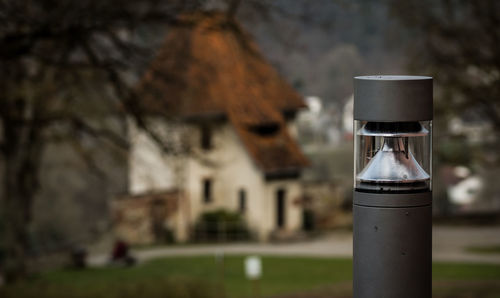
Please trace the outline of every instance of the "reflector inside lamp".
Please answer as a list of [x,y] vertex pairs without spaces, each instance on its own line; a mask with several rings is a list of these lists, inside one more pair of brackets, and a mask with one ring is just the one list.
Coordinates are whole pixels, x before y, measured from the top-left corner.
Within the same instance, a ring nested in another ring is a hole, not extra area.
[[358,132],[359,135],[377,136],[383,136],[383,145],[368,163],[364,169],[355,177],[363,184],[364,188],[379,190],[397,185],[399,190],[409,189],[413,190],[427,187],[425,182],[430,179],[429,174],[422,168],[409,150],[408,141],[408,137],[428,135],[428,131],[417,122],[405,123],[403,126],[399,123],[383,123],[367,122]]

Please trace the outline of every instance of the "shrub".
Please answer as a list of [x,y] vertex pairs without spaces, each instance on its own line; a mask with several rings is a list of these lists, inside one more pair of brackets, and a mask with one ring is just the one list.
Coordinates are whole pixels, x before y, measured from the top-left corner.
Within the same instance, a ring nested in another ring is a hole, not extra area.
[[250,238],[250,234],[245,222],[239,213],[235,212],[231,212],[223,209],[203,213],[199,218],[194,229],[194,241],[231,241],[246,240]]

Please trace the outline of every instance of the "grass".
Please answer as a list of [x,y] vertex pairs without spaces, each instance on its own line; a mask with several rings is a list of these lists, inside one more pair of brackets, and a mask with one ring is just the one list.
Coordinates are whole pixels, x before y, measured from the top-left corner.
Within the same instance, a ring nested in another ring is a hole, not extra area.
[[483,254],[500,254],[500,245],[495,245],[491,246],[475,246],[467,247],[466,250],[467,252]]
[[480,264],[472,264],[450,263],[433,263],[433,280],[437,281],[448,280],[498,280],[500,283],[500,265]]
[[[244,256],[227,256],[223,267],[218,264],[213,256],[198,256],[196,257],[179,257],[154,260],[132,268],[112,268],[90,269],[79,271],[62,270],[45,273],[16,285],[10,285],[0,290],[0,298],[28,297],[47,298],[59,297],[98,298],[139,297],[143,298],[170,297],[223,297],[220,293],[223,272],[226,297],[250,297],[253,285],[245,279],[243,266]],[[304,293],[336,288],[349,292],[352,273],[352,259],[293,257],[263,257],[263,276],[260,286],[263,297],[287,295],[293,293]],[[483,281],[500,281],[500,265],[484,265],[437,263],[433,267],[433,278],[437,286],[437,290],[445,294],[441,297],[463,297],[461,296],[446,296],[447,288],[455,288],[467,284],[461,281],[471,282],[484,289]]]

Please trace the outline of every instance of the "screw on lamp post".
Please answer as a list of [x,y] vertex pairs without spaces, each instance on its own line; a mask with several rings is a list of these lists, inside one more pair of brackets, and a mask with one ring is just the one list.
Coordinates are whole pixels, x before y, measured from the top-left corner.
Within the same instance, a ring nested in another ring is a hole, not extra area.
[[431,297],[432,191],[431,177],[432,161],[432,127],[433,109],[432,78],[419,76],[363,76],[354,78],[354,185],[353,208],[353,288],[354,298],[381,297],[388,298],[399,297],[414,298]]

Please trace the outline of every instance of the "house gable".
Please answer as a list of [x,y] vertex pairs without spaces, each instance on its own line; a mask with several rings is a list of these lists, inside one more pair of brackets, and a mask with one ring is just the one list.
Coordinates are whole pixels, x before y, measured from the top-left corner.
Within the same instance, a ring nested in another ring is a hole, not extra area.
[[205,13],[199,12],[179,16],[179,24],[169,32],[163,47],[142,80],[138,88],[143,99],[141,107],[152,113],[158,113],[191,121],[225,119],[231,123],[251,158],[270,178],[297,173],[309,163],[287,130],[285,116],[293,115],[298,109],[305,107],[303,100],[263,57],[248,33],[243,30],[236,20],[222,13]]

